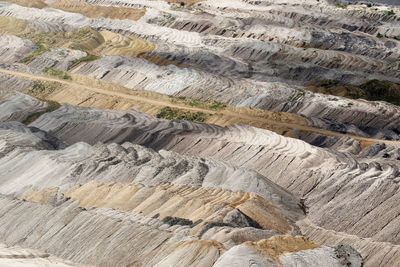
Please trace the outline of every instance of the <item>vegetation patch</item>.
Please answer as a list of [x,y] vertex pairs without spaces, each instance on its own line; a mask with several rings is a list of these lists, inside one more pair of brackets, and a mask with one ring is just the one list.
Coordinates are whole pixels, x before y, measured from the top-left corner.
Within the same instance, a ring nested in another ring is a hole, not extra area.
[[56,110],[61,106],[59,102],[41,99],[40,100],[47,102],[48,106],[44,111],[34,113],[29,115],[23,122],[26,125],[28,125],[33,122],[37,119],[42,115],[46,113],[52,112]]
[[[359,99],[359,98],[371,101],[385,101],[400,106],[400,84],[395,83],[388,81],[371,80],[362,84],[358,85],[354,85],[346,84],[336,81],[330,80],[312,80],[306,83],[307,90],[315,92],[345,97],[353,99]],[[349,107],[353,105],[353,102],[348,104]]]
[[347,5],[345,4],[338,3],[334,5],[338,8],[341,8],[346,9],[347,7]]
[[388,11],[387,10],[387,15],[390,16],[396,15],[394,14],[396,13],[392,10]]
[[167,17],[168,23],[173,23],[176,19],[176,17],[171,14],[168,14]]
[[29,89],[24,92],[28,94],[41,100],[42,101],[47,102],[48,106],[44,111],[34,113],[29,115],[23,122],[23,123],[27,125],[31,123],[41,116],[42,115],[49,112],[52,112],[57,109],[61,106],[59,102],[44,99],[46,95],[50,94],[56,90],[60,85],[59,83],[55,82],[46,82],[35,80]]
[[23,63],[25,64],[29,63],[34,60],[33,59],[42,54],[45,52],[49,51],[49,48],[48,48],[43,44],[40,42],[36,42],[37,47],[33,53],[25,57],[20,60],[19,59],[19,63]]
[[72,69],[79,65],[80,64],[84,62],[88,62],[96,60],[100,58],[101,57],[92,54],[88,54],[87,56],[74,60],[72,64],[68,69]]
[[196,99],[188,98],[184,96],[176,96],[178,97],[173,96],[169,96],[169,99],[170,97],[172,103],[178,103],[191,106],[192,107],[198,107],[206,109],[221,110],[227,107],[227,105],[221,102],[213,100],[205,101],[200,100]]
[[57,69],[49,67],[47,67],[42,70],[42,71],[47,74],[63,79],[68,80],[72,80],[72,78],[69,74],[64,71]]
[[204,122],[207,118],[208,115],[202,112],[197,112],[185,111],[168,107],[163,107],[156,115],[157,118],[161,118],[171,120],[182,120],[193,121]]
[[32,32],[25,33],[18,35],[18,37],[30,40],[47,48],[58,47],[64,47],[72,49],[79,50],[86,52],[90,51],[96,48],[105,42],[103,36],[96,30],[90,27],[84,27],[80,29],[72,32],[60,32],[56,31],[46,32],[30,31]]
[[227,105],[221,102],[215,101],[211,101],[211,102],[208,107],[211,109],[213,109],[218,110],[223,109],[227,107]]
[[74,32],[60,32],[56,31],[46,32],[31,31],[24,33],[18,34],[17,36],[24,39],[28,39],[35,43],[37,46],[36,50],[31,54],[21,59],[19,62],[25,64],[29,63],[38,56],[50,50],[50,48],[59,47],[64,47],[76,50],[80,50],[86,52],[88,56],[81,58],[72,64],[78,64],[81,62],[85,62],[94,60],[99,58],[96,56],[89,53],[98,47],[105,42],[103,36],[96,30],[90,27],[84,27]]
[[25,93],[34,97],[41,99],[41,98],[45,99],[49,95],[56,91],[58,89],[62,86],[60,83],[56,82],[38,81],[38,80],[33,82],[31,86],[26,90],[25,89]]

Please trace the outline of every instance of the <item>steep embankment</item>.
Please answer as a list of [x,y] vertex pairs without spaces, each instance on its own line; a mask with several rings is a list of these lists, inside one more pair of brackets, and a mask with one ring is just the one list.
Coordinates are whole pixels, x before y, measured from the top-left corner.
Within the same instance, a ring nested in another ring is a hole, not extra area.
[[[159,121],[139,113],[121,117],[117,122],[116,111],[100,112],[100,110],[85,110],[81,108],[65,107],[56,112],[44,115],[32,125],[47,130],[67,142],[72,143],[82,140],[91,141],[121,142],[127,140],[154,148],[172,150],[180,153],[211,157],[229,162],[234,165],[255,170],[305,199],[305,205],[310,220],[318,226],[336,231],[370,238],[374,241],[350,242],[365,255],[371,255],[367,264],[373,264],[381,260],[380,256],[371,256],[377,248],[376,243],[388,248],[392,246],[383,242],[388,240],[388,236],[395,236],[396,228],[387,228],[386,225],[394,219],[390,216],[376,220],[366,229],[363,222],[369,222],[379,214],[385,214],[392,209],[392,202],[399,195],[396,188],[399,173],[398,168],[398,145],[377,145],[369,147],[358,156],[313,147],[301,141],[282,137],[262,130],[244,126],[236,126],[224,128],[202,124]],[[373,195],[377,201],[368,202],[364,201]],[[397,244],[396,239],[390,239],[393,244]],[[368,212],[372,207],[374,213]],[[353,145],[349,142],[348,149]],[[349,217],[349,212],[354,215]]]
[[[103,108],[110,108],[126,110],[133,108],[141,110],[151,114],[155,114],[159,112],[160,108],[165,106],[207,114],[205,121],[223,126],[242,123],[262,128],[271,130],[284,135],[298,138],[303,136],[295,131],[300,131],[313,133],[317,136],[350,137],[360,142],[362,147],[369,145],[375,142],[397,143],[397,141],[387,141],[379,139],[369,138],[361,131],[355,132],[361,136],[349,134],[343,134],[311,127],[307,126],[308,122],[303,118],[287,113],[271,112],[254,109],[223,107],[213,108],[215,102],[205,103],[194,100],[190,100],[189,105],[185,99],[166,97],[166,96],[138,91],[134,92],[130,91],[125,88],[106,83],[92,79],[88,83],[88,79],[81,76],[74,76],[74,81],[62,80],[54,78],[20,73],[13,71],[0,70],[4,73],[12,74],[18,76],[29,79],[38,79],[51,82],[53,84],[39,83],[42,87],[38,90],[34,88],[29,89],[29,93],[38,97],[56,101],[66,101],[70,103],[85,106],[97,106]],[[334,139],[332,145],[340,146],[340,140]],[[311,137],[305,136],[306,141]],[[97,87],[92,87],[94,83]],[[86,91],[82,91],[83,87]],[[310,142],[314,142],[311,138]]]
[[[90,264],[111,264],[122,266],[132,262],[139,265],[154,265],[175,264],[212,266],[227,249],[238,245],[248,247],[273,264],[296,261],[299,256],[296,252],[307,251],[300,257],[307,261],[316,254],[311,250],[321,247],[302,237],[287,236],[278,238],[279,233],[295,234],[298,230],[293,221],[304,216],[295,199],[291,194],[255,172],[233,167],[216,161],[186,157],[170,152],[162,151],[158,153],[143,147],[129,143],[91,146],[84,143],[78,143],[65,149],[49,148],[43,134],[35,135],[34,128],[29,129],[15,122],[0,124],[0,132],[3,142],[0,155],[1,168],[9,171],[0,186],[3,194],[12,194],[25,201],[1,196],[2,208],[0,214],[1,225],[0,236],[8,245],[19,245],[38,249],[79,263]],[[340,256],[334,256],[333,251],[340,249],[326,247],[321,256],[329,257],[323,262],[333,262],[340,267]],[[241,191],[233,192],[233,188],[249,191],[259,190],[264,196]],[[356,259],[351,261],[356,266],[360,266],[360,257],[354,253]],[[236,261],[227,254],[223,261]],[[250,253],[247,258],[249,262],[253,261],[254,255]],[[258,242],[255,246],[244,241]],[[142,183],[120,184],[134,181]],[[48,166],[44,173],[41,166]],[[272,255],[268,248],[276,250]],[[281,256],[284,251],[292,253]],[[245,179],[241,184],[237,179]],[[348,253],[353,253],[351,249],[347,249]],[[250,186],[249,181],[255,182]]]

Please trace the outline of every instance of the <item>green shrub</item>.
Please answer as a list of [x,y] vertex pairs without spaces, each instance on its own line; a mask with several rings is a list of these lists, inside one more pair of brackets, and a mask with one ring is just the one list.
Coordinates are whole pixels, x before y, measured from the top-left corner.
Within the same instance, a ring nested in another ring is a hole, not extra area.
[[190,99],[189,103],[187,104],[193,107],[195,106],[197,107],[201,105],[201,102],[199,100],[195,99]]
[[221,109],[225,108],[227,105],[221,102],[215,101],[214,101],[207,107],[209,108],[218,110]]
[[70,32],[64,32],[54,31],[46,32],[34,31],[23,33],[17,36],[25,39],[29,39],[34,42],[42,44],[48,48],[59,47],[65,47],[66,43],[70,44],[68,48],[85,51],[90,51],[95,48],[104,43],[104,39],[100,33],[96,30],[90,27],[86,26],[76,31]]
[[68,80],[71,80],[72,78],[68,73],[64,72],[64,71],[49,67],[47,67],[42,70],[45,73],[49,74],[49,75],[57,77]]
[[338,3],[334,5],[338,8],[341,8],[346,9],[347,7],[347,5],[346,4],[342,4]]
[[185,111],[168,107],[163,107],[156,115],[157,118],[161,118],[171,120],[184,120],[193,121],[204,122],[208,115],[202,112],[195,112]]
[[32,93],[34,97],[35,96],[39,94],[46,93],[51,93],[55,91],[56,87],[55,83],[49,82],[44,82],[36,80],[36,81],[33,82],[31,89],[28,90],[28,93]]
[[379,33],[375,36],[378,38],[383,38],[383,35],[382,34],[378,32]]
[[176,19],[176,17],[171,14],[168,14],[167,17],[169,23],[171,23],[175,21]]
[[391,11],[387,11],[387,15],[391,16],[396,14],[395,13],[393,10],[389,10]]
[[45,91],[46,89],[46,88],[45,84],[39,81],[34,81],[32,88],[32,91],[36,92],[40,92],[41,93]]
[[25,57],[20,60],[19,59],[19,63],[24,63],[26,64],[31,62],[36,57],[40,55],[49,50],[49,49],[45,47],[42,43],[38,42],[36,42],[37,47],[32,54],[29,55]]
[[62,79],[67,79],[71,80],[73,78],[68,74],[64,74],[62,77]]
[[63,75],[64,72],[61,70],[56,69],[49,67],[47,67],[42,70],[43,72],[53,76],[58,76]]
[[221,102],[213,100],[205,101],[200,100],[198,99],[194,99],[188,98],[184,96],[175,96],[169,95],[168,97],[170,98],[172,103],[181,103],[194,107],[198,107],[206,109],[211,109],[218,110],[223,109],[227,107],[227,105]]
[[72,65],[68,68],[69,70],[72,69],[83,62],[88,62],[96,60],[100,58],[101,57],[92,54],[88,54],[88,55],[79,59],[73,61]]

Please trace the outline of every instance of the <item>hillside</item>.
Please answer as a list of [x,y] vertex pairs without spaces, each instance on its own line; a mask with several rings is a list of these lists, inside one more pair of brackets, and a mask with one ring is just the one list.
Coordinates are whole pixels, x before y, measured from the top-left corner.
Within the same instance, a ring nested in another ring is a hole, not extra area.
[[0,0],[0,221],[0,266],[242,266],[355,267],[400,266],[399,209],[400,147],[400,9],[395,1],[239,0],[208,1],[80,0],[45,1]]

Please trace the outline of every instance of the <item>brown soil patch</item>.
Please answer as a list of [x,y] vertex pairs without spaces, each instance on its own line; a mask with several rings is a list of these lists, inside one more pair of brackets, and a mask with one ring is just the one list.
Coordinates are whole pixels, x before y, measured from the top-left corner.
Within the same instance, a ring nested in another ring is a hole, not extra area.
[[[101,207],[140,212],[145,216],[152,217],[158,213],[160,220],[168,216],[183,218],[190,220],[193,222],[200,220],[203,222],[193,228],[191,232],[196,233],[200,230],[209,222],[220,222],[230,210],[237,208],[255,221],[265,229],[272,229],[285,234],[292,230],[292,228],[287,220],[281,212],[271,203],[256,194],[240,191],[234,192],[217,188],[213,188],[167,184],[162,184],[155,186],[147,187],[137,184],[102,183],[96,181],[92,181],[81,186],[75,186],[65,193],[65,197],[69,197],[79,201],[81,207]],[[141,194],[137,194],[140,189]]]
[[262,251],[268,255],[278,263],[280,263],[279,256],[280,255],[287,253],[297,252],[298,251],[311,249],[320,248],[320,246],[314,243],[307,238],[302,236],[295,236],[297,237],[289,236],[273,236],[272,238],[268,239],[261,240],[257,242],[245,242],[244,244],[249,246],[254,247]]
[[104,39],[104,43],[101,46],[94,50],[95,55],[96,54],[113,55],[117,55],[136,56],[143,53],[149,52],[155,49],[155,44],[149,42],[143,39],[133,36],[126,36],[108,31],[101,31],[102,38]]
[[137,57],[145,59],[157,65],[162,66],[173,65],[183,67],[185,65],[177,61],[171,60],[165,57],[155,54],[150,55],[148,54],[141,54]]
[[16,35],[28,32],[32,31],[31,30],[28,25],[28,21],[18,19],[13,17],[6,17],[0,16],[0,34],[11,34]]
[[58,188],[46,188],[35,190],[37,189],[31,188],[30,188],[19,197],[19,199],[24,200],[26,200],[31,202],[42,203],[46,203],[57,194],[58,190]]

